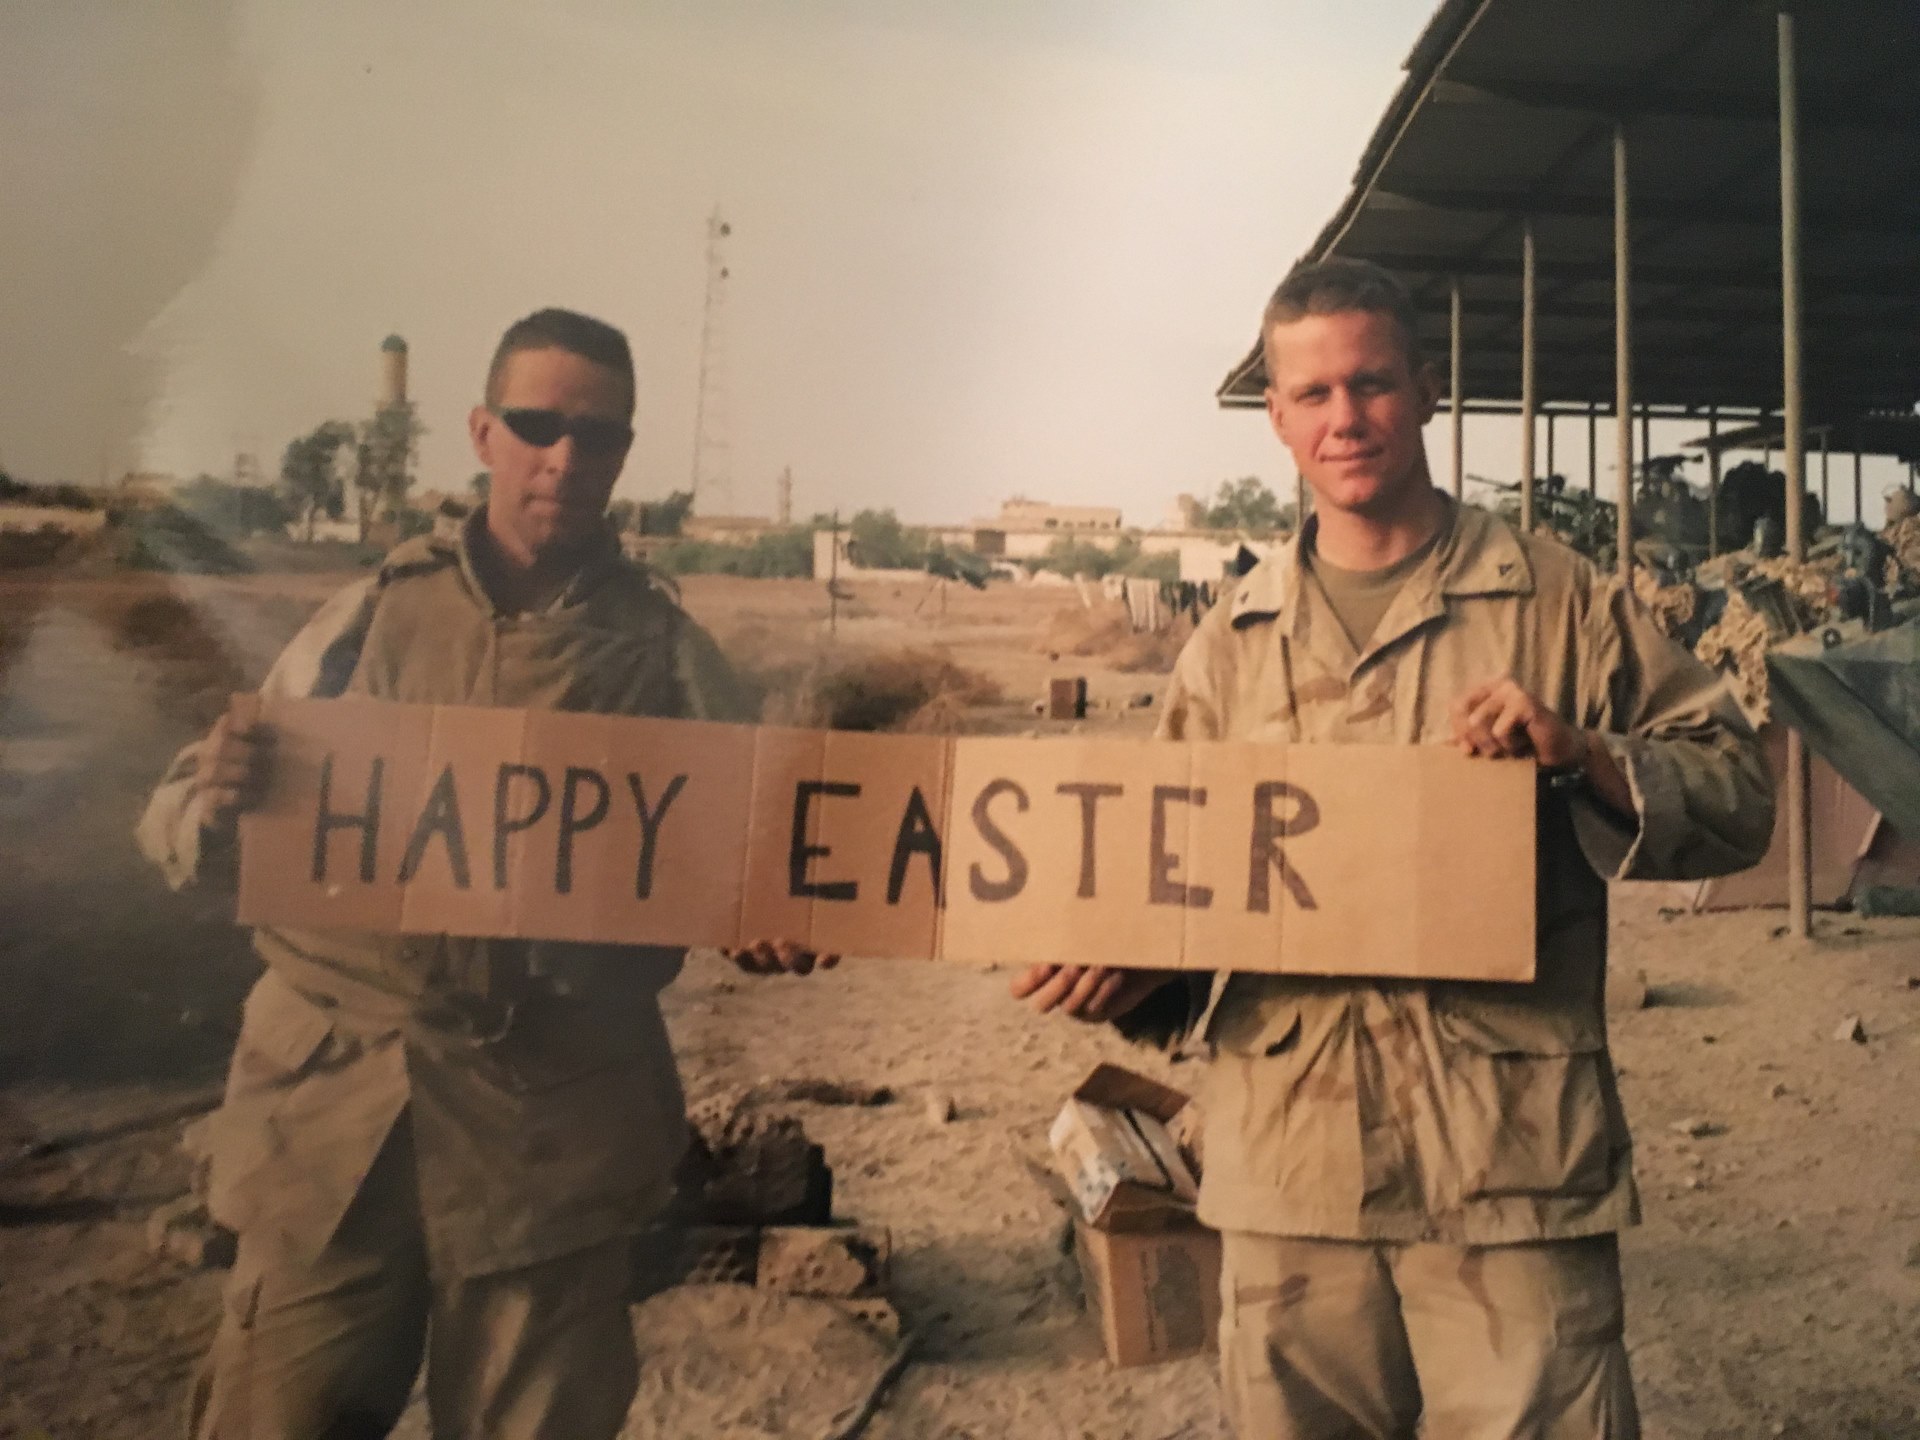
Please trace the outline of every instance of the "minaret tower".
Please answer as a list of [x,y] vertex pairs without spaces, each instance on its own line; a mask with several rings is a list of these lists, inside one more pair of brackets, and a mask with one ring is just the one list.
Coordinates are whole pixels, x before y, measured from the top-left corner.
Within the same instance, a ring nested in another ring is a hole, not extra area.
[[404,403],[407,398],[408,366],[408,348],[404,339],[397,334],[391,334],[381,343],[381,379],[378,408],[384,409]]

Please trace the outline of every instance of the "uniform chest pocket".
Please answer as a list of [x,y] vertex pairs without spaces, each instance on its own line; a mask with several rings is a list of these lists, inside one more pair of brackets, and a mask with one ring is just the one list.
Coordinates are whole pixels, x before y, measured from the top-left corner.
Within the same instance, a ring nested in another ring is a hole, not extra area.
[[1462,1167],[1463,1197],[1470,1200],[1514,1196],[1604,1195],[1613,1185],[1617,1151],[1624,1151],[1624,1132],[1616,1138],[1605,1080],[1604,1031],[1586,1016],[1515,1001],[1476,996],[1470,1000],[1455,996],[1435,1007],[1436,1026],[1449,1051],[1447,1086],[1455,1145]]

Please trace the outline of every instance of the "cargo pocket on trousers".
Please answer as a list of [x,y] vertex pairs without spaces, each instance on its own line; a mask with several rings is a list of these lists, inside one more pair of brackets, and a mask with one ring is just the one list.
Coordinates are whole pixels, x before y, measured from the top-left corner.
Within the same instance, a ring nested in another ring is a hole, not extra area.
[[242,1026],[234,1061],[235,1077],[248,1087],[282,1085],[298,1076],[310,1066],[334,1031],[327,1013],[270,972],[257,983],[244,1005]]
[[533,1097],[614,1072],[630,1072],[643,1063],[652,1049],[666,1049],[667,1044],[658,1011],[650,999],[643,1004],[623,1005],[544,997],[522,1005],[504,1036],[480,1048],[486,1073],[507,1092]]
[[1209,1019],[1204,1038],[1218,1055],[1247,1059],[1278,1055],[1297,1044],[1302,1021],[1301,1005],[1297,999],[1238,995],[1229,990]]
[[1436,1005],[1436,1024],[1452,1051],[1453,1141],[1462,1166],[1464,1199],[1510,1196],[1601,1195],[1613,1186],[1615,1148],[1603,1082],[1604,1038],[1595,1026],[1513,1002],[1479,1001],[1463,1006]]

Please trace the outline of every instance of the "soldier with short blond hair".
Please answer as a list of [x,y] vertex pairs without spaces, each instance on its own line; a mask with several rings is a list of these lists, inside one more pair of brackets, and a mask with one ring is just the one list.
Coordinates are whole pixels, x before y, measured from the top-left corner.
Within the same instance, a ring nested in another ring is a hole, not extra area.
[[[1451,501],[1431,484],[1422,439],[1440,387],[1419,353],[1413,308],[1398,280],[1368,263],[1338,260],[1300,267],[1277,290],[1263,322],[1268,418],[1314,494],[1313,518],[1206,617],[1177,662],[1158,733],[1169,740],[1450,744],[1477,756],[1528,757],[1572,786],[1547,792],[1538,828],[1536,978],[1528,984],[1359,980],[1234,972],[1199,978],[1132,969],[1035,967],[1014,979],[1015,995],[1147,1038],[1189,1042],[1205,1053],[1206,1163],[1198,1213],[1224,1235],[1221,1365],[1229,1417],[1247,1440],[1523,1436],[1533,1440],[1630,1440],[1639,1428],[1626,1357],[1616,1232],[1638,1220],[1630,1141],[1606,1045],[1607,880],[1705,878],[1756,864],[1771,837],[1772,789],[1756,738],[1718,679],[1658,629],[1630,590],[1557,542]],[[1408,877],[1381,875],[1380,904],[1403,903]]]

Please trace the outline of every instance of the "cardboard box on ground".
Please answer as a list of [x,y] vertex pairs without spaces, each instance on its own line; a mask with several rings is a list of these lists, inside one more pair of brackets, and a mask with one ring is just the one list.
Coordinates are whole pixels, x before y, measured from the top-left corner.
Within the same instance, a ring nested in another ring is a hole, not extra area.
[[1112,1064],[1102,1064],[1073,1092],[1048,1134],[1062,1190],[1075,1206],[1074,1245],[1088,1305],[1113,1365],[1127,1367],[1200,1354],[1214,1348],[1220,1315],[1220,1237],[1194,1219],[1199,1169],[1199,1116],[1182,1092]]

